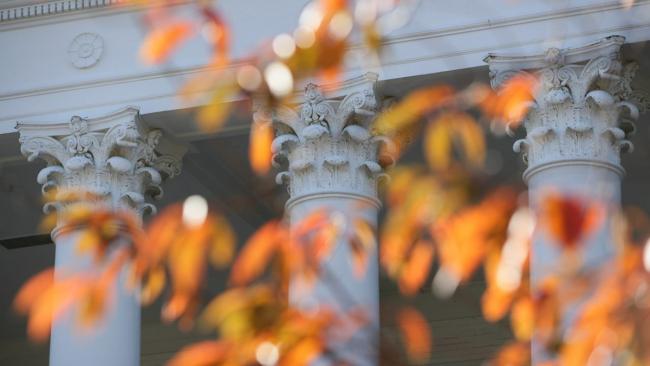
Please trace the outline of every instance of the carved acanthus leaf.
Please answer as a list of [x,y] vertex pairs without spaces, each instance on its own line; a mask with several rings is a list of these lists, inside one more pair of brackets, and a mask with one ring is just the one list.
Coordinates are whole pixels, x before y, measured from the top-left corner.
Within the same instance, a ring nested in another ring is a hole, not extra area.
[[276,136],[272,144],[273,162],[276,167],[287,166],[287,171],[282,171],[275,178],[279,184],[288,183],[292,199],[321,192],[344,192],[357,194],[376,199],[376,184],[383,171],[382,164],[392,159],[379,159],[379,153],[390,154],[392,150],[384,146],[394,147],[388,139],[373,136],[370,127],[377,113],[378,105],[374,90],[374,85],[369,85],[361,90],[349,94],[342,98],[326,98],[316,85],[310,84],[305,87],[304,103],[298,108],[299,114],[286,107],[279,107],[269,111],[258,107],[254,118],[262,120],[272,115]]
[[[46,135],[40,125],[19,124],[17,128],[21,134],[21,151],[30,161],[40,157],[49,164],[39,174],[37,179],[45,191],[58,187],[65,191],[87,192],[102,198],[114,207],[129,207],[139,212],[151,211],[151,205],[145,202],[145,195],[151,195],[155,198],[161,195],[162,172],[167,178],[180,173],[180,156],[161,155],[156,149],[163,132],[157,130],[148,130],[138,124],[137,110],[130,108],[111,115],[95,119],[86,119],[76,116],[72,117],[68,125],[56,125],[51,135]],[[61,207],[61,204],[48,204],[47,209]],[[115,123],[110,123],[111,119],[115,119]]]
[[620,165],[620,152],[631,151],[633,146],[627,139],[634,130],[633,121],[639,116],[638,93],[633,91],[630,85],[635,69],[633,64],[623,65],[620,58],[620,48],[624,41],[622,37],[613,36],[582,48],[565,50],[549,49],[543,57],[533,56],[489,56],[486,60],[490,65],[493,86],[497,87],[509,78],[522,72],[535,76],[539,81],[535,97],[536,103],[530,109],[524,123],[527,133],[526,138],[515,143],[514,150],[522,153],[529,166],[524,176],[528,176],[540,166],[559,162],[591,160],[610,167],[617,172],[623,171]]

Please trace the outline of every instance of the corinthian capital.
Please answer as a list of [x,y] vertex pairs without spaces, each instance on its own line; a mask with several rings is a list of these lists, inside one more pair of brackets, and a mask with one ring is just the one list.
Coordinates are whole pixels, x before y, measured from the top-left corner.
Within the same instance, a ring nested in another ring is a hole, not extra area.
[[489,64],[492,87],[497,88],[508,79],[517,74],[528,74],[538,80],[538,87],[534,96],[534,100],[524,123],[528,135],[514,144],[514,150],[522,153],[528,166],[523,179],[529,178],[534,172],[554,164],[581,163],[605,166],[619,173],[623,172],[620,162],[620,152],[631,151],[633,146],[627,138],[634,130],[633,121],[638,118],[639,110],[647,107],[648,99],[631,89],[630,84],[636,68],[635,64],[625,64],[621,61],[620,50],[625,38],[618,36],[612,36],[586,46],[572,49],[549,48],[544,54],[523,56],[489,55],[485,60]]
[[[183,149],[170,143],[166,144],[169,148],[167,152],[160,151],[159,146],[163,131],[145,128],[139,120],[139,111],[134,108],[127,108],[118,112],[97,118],[82,118],[74,115],[69,122],[52,124],[18,123],[17,128],[20,134],[21,152],[30,161],[40,158],[47,162],[47,166],[38,173],[37,180],[43,187],[44,194],[53,188],[61,188],[61,191],[87,192],[99,197],[113,208],[131,208],[140,213],[155,211],[155,207],[146,201],[147,196],[159,197],[162,193],[160,185],[163,179],[179,174]],[[54,202],[45,206],[45,210],[58,207],[60,203]]]
[[356,87],[356,89],[343,97],[329,98],[324,95],[318,86],[310,84],[305,87],[302,104],[296,109],[287,107],[277,107],[271,111],[260,109],[254,114],[256,119],[272,120],[276,131],[276,137],[272,143],[273,160],[275,167],[286,167],[286,171],[279,173],[276,178],[277,184],[288,183],[290,196],[287,206],[300,199],[316,195],[353,195],[362,197],[377,203],[377,180],[382,174],[383,168],[380,162],[385,160],[379,156],[382,144],[391,144],[386,138],[373,135],[371,127],[379,107],[374,88],[376,80],[375,76]]

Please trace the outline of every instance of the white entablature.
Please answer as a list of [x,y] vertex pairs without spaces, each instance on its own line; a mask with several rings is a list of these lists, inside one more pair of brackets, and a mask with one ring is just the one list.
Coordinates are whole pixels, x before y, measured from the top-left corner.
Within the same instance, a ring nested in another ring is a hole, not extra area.
[[[99,115],[108,113],[125,105],[139,105],[143,114],[196,106],[202,103],[201,97],[193,104],[180,103],[177,97],[178,88],[189,77],[200,77],[209,71],[204,68],[210,59],[209,47],[201,37],[195,37],[179,50],[166,65],[145,66],[138,57],[139,49],[147,32],[142,23],[143,7],[118,5],[95,7],[84,10],[69,10],[0,21],[0,45],[3,50],[3,67],[0,71],[0,133],[12,133],[17,120],[44,121],[65,119],[72,115]],[[507,0],[459,0],[452,2],[422,1],[407,26],[388,33],[383,40],[382,68],[375,68],[367,64],[368,59],[362,46],[356,41],[351,44],[342,79],[348,79],[369,66],[383,81],[482,66],[482,57],[489,52],[531,52],[552,46],[565,48],[584,44],[600,37],[616,34],[624,35],[630,43],[647,41],[650,37],[650,0],[637,0],[628,8],[619,0],[594,1],[582,0],[561,3],[535,0],[517,3]],[[233,37],[232,58],[236,67],[265,41],[277,34],[291,31],[306,1],[228,0],[215,3],[229,21]],[[174,11],[181,17],[196,17],[194,4],[177,0]],[[84,34],[92,34],[93,40],[81,49],[76,48],[75,39]],[[253,26],[252,10],[265,15],[263,28]],[[0,10],[13,12],[16,7],[35,7],[34,3],[15,2]],[[74,0],[75,4],[106,4],[110,0]],[[50,8],[61,0],[42,3]]]

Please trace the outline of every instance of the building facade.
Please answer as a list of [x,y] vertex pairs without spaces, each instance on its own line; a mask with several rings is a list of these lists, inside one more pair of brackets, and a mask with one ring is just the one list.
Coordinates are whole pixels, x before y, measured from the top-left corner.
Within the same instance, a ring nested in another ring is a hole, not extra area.
[[[382,42],[381,67],[367,67],[360,45],[351,47],[342,72],[341,83],[335,86],[307,84],[295,85],[295,104],[277,112],[239,106],[219,132],[206,133],[196,121],[196,109],[211,99],[207,92],[189,101],[178,99],[178,91],[187,79],[207,74],[210,52],[199,38],[190,40],[160,66],[145,66],[137,56],[146,33],[142,20],[148,5],[112,0],[8,0],[0,3],[0,204],[1,208],[0,247],[0,363],[10,365],[161,365],[183,345],[206,337],[198,333],[182,333],[159,322],[160,303],[141,311],[135,299],[122,294],[96,339],[77,334],[70,322],[54,326],[49,347],[30,345],[24,337],[24,322],[10,312],[11,300],[22,282],[46,265],[84,267],[58,234],[39,231],[42,192],[54,185],[100,193],[111,205],[148,213],[194,194],[202,194],[228,216],[240,237],[245,237],[270,218],[285,214],[298,218],[323,207],[343,210],[363,204],[362,216],[375,223],[381,206],[376,186],[384,171],[386,158],[377,155],[379,145],[391,143],[371,136],[366,128],[387,99],[397,99],[420,87],[445,83],[460,90],[478,81],[497,87],[517,71],[540,75],[543,86],[517,140],[506,136],[490,138],[486,170],[492,181],[527,184],[533,207],[543,189],[553,186],[593,196],[616,205],[629,202],[650,211],[648,163],[650,143],[645,112],[650,102],[643,90],[650,90],[650,1],[589,0],[557,1],[460,0],[452,2],[418,1],[404,25],[389,33]],[[512,336],[504,325],[489,325],[481,319],[478,301],[484,283],[479,278],[446,302],[422,292],[415,300],[427,315],[437,341],[430,365],[478,365]],[[218,3],[232,30],[233,68],[239,65],[263,41],[293,29],[306,1],[228,1]],[[287,169],[274,177],[257,177],[248,169],[247,146],[251,121],[268,117],[283,126],[272,145],[277,158],[287,161]],[[364,281],[346,283],[371,312],[373,322],[390,336],[395,329],[384,315],[397,303],[396,290],[381,279],[374,260]],[[557,254],[539,237],[532,269],[533,279],[553,270]],[[589,263],[602,263],[612,252],[598,237],[610,235],[606,224],[585,255]],[[337,252],[331,265],[344,284],[351,275],[347,252]],[[190,18],[196,10],[191,1],[177,1],[168,6]],[[207,283],[214,293],[225,287],[224,274],[213,274]],[[316,292],[313,299],[295,298],[296,304],[328,302],[328,294]],[[357,355],[359,364],[376,364],[376,355]],[[166,192],[158,202],[150,201],[150,192]],[[241,99],[228,102],[240,106]]]

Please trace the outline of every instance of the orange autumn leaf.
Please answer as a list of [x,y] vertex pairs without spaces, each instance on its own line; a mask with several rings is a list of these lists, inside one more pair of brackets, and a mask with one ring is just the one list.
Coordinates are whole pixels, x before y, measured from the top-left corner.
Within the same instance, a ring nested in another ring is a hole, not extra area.
[[280,360],[279,365],[288,366],[308,366],[323,350],[324,346],[322,341],[313,337],[307,337],[300,341],[290,349],[286,353]]
[[319,209],[310,213],[306,216],[294,224],[291,230],[291,235],[299,240],[311,233],[315,232],[327,224],[329,219],[329,215],[327,210],[323,209]]
[[54,279],[54,268],[49,268],[35,275],[26,282],[17,293],[13,303],[14,309],[21,314],[26,314],[30,311],[38,297],[42,295],[48,288],[52,286]]
[[209,233],[202,229],[197,229],[186,233],[184,243],[178,243],[171,248],[168,258],[168,263],[172,284],[174,288],[191,291],[198,287],[198,283],[206,264],[204,241],[208,238]]
[[271,161],[272,153],[271,146],[273,141],[274,133],[271,124],[267,121],[255,121],[251,127],[249,149],[249,157],[252,169],[256,173],[260,175],[266,174],[269,170],[271,166]]
[[136,277],[142,274],[143,269],[142,267],[160,263],[165,259],[168,254],[170,247],[179,240],[179,233],[183,231],[182,214],[182,204],[174,204],[166,208],[155,216],[144,234],[139,236],[134,242],[139,254],[139,257],[137,262],[140,266],[134,269]]
[[79,304],[79,310],[78,319],[82,326],[88,327],[98,322],[108,308],[113,305],[114,293],[118,276],[129,258],[128,250],[124,247],[114,250],[109,261],[97,276],[84,276],[85,283],[80,287]]
[[430,226],[431,234],[435,241],[441,264],[462,281],[466,281],[485,258],[490,249],[501,245],[505,239],[508,224],[508,220],[516,205],[516,194],[510,189],[504,188],[493,192],[480,203],[466,208],[449,217],[439,219]]
[[561,320],[561,306],[558,292],[559,278],[553,277],[548,277],[541,282],[535,290],[533,298],[535,313],[535,337],[544,342],[551,341],[554,337]]
[[142,304],[147,305],[152,303],[160,294],[164,288],[166,281],[166,275],[163,267],[156,267],[147,273],[140,295]]
[[272,221],[265,224],[252,235],[244,245],[239,255],[233,264],[230,277],[230,284],[237,286],[245,285],[263,273],[268,263],[277,250],[284,231],[279,221]]
[[362,219],[355,219],[353,225],[353,232],[350,242],[350,246],[352,254],[353,270],[356,277],[360,278],[364,276],[367,268],[370,253],[375,250],[377,246],[373,227],[368,222]]
[[503,318],[508,311],[512,302],[514,295],[513,293],[502,290],[497,285],[491,286],[483,293],[481,300],[481,306],[483,315],[486,320],[490,322],[495,322]]
[[584,237],[595,231],[602,222],[604,217],[603,207],[598,203],[586,201],[577,197],[554,194],[549,194],[542,200],[541,207],[540,221],[542,226],[550,236],[554,240],[565,249],[574,249]]
[[174,49],[176,49],[181,43],[192,35],[194,31],[194,22],[179,20],[157,27],[149,33],[142,44],[140,50],[140,57],[145,63],[152,64],[160,63],[166,59]]
[[533,95],[538,84],[537,78],[524,74],[520,74],[506,81],[499,91],[499,97],[502,101],[500,104],[502,109],[501,113],[504,120],[516,123],[522,120],[525,116],[534,100]]
[[205,341],[187,346],[177,353],[165,366],[204,366],[220,364],[227,356],[229,348],[227,344],[217,341]]
[[85,288],[86,282],[79,278],[69,278],[64,280],[56,281],[41,294],[36,299],[29,313],[27,329],[28,336],[35,341],[44,341],[49,337],[52,324],[56,320],[73,305]]
[[171,298],[165,305],[163,309],[163,318],[167,321],[172,321],[181,318],[182,323],[187,325],[193,313],[202,280],[207,263],[206,258],[206,243],[209,243],[211,232],[209,225],[205,224],[199,227],[186,230],[177,234],[177,238],[171,245],[167,254],[167,262],[171,287]]
[[481,87],[480,90],[473,90],[478,99],[478,104],[482,112],[490,119],[503,123],[517,125],[524,119],[529,109],[534,103],[534,95],[538,86],[539,82],[534,76],[522,73],[514,76],[505,81],[495,93],[487,87]]
[[[420,233],[426,224],[430,222],[440,215],[447,212],[457,204],[458,194],[443,190],[437,180],[427,175],[423,176],[409,168],[403,168],[394,173],[401,192],[395,191],[390,187],[389,196],[393,196],[395,206],[390,209],[387,218],[382,226],[380,254],[380,263],[391,278],[398,279],[405,262],[409,260],[409,254]],[[438,197],[443,193],[446,198],[444,204],[440,204]]]
[[[291,256],[300,257],[304,260],[316,265],[325,258],[329,256],[336,243],[336,238],[339,233],[337,221],[343,222],[344,219],[341,213],[331,213],[325,209],[321,209],[313,212],[298,221],[291,229],[291,245],[286,249],[291,250],[295,247],[296,251],[292,251]],[[301,261],[293,260],[294,265]]]
[[530,366],[530,343],[526,342],[512,342],[501,348],[497,354],[488,364],[490,366]]
[[336,239],[337,239],[338,231],[334,225],[331,224],[321,228],[317,231],[313,240],[313,258],[318,262],[319,262],[328,257],[331,253],[337,242]]
[[431,353],[431,347],[432,343],[431,336],[431,331],[427,321],[418,311],[413,308],[403,308],[398,312],[396,320],[408,357],[413,361],[419,362],[427,360]]
[[420,240],[415,243],[411,251],[409,259],[405,262],[401,270],[399,280],[399,288],[402,293],[408,295],[415,294],[421,287],[426,280],[430,271],[434,253],[434,246],[429,240]]
[[164,321],[170,322],[178,319],[185,314],[190,310],[190,306],[192,302],[190,295],[184,292],[174,292],[164,305],[161,311],[161,316]]

